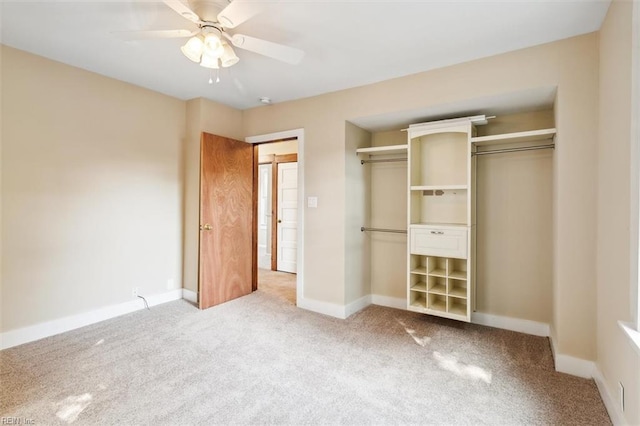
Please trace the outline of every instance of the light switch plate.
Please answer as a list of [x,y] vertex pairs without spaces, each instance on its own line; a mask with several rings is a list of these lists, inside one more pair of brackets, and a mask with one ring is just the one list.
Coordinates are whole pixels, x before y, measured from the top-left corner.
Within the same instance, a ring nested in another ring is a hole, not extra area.
[[309,208],[317,208],[318,202],[318,198],[316,197],[308,197],[308,202],[307,204]]

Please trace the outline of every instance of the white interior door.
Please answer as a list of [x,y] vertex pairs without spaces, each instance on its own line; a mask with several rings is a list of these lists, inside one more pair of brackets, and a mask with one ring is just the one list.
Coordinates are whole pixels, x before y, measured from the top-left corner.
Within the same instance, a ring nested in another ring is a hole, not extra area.
[[297,162],[291,162],[289,163],[279,163],[278,168],[277,221],[277,270],[285,272],[296,273],[297,269],[297,174],[298,165]]
[[271,269],[271,186],[272,164],[259,164],[259,175],[258,184],[259,188],[258,201],[258,268]]

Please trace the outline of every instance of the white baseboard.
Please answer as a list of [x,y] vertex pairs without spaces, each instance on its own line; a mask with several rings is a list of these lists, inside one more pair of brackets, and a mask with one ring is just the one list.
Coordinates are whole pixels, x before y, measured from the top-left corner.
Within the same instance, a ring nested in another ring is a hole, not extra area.
[[393,308],[407,310],[407,300],[404,298],[398,298],[379,295],[371,294],[371,303],[375,305],[383,306]]
[[584,378],[593,378],[594,363],[595,362],[562,354],[556,354],[555,359],[554,357],[556,371]]
[[297,306],[304,309],[323,314],[342,319],[345,319],[357,312],[372,304],[400,309],[406,309],[406,300],[398,298],[376,295],[366,295],[344,306],[310,299],[299,298],[297,301]]
[[353,314],[363,309],[371,304],[371,295],[367,295],[360,298],[353,302],[352,302],[345,306],[345,318],[347,318]]
[[621,426],[625,424],[625,420],[620,408],[619,404],[613,396],[614,394],[607,385],[603,375],[596,364],[593,369],[593,377],[610,418],[614,426]]
[[310,299],[299,297],[297,299],[297,307],[314,312],[319,313],[337,318],[344,319],[346,318],[346,306]]
[[550,336],[551,349],[554,359],[555,370],[559,372],[590,379],[594,377],[595,363],[591,361],[559,353],[553,336]]
[[144,296],[146,299],[150,307],[168,302],[182,299],[182,289],[175,289],[167,292],[149,296]]
[[198,302],[198,293],[187,289],[182,288],[182,298],[186,300],[195,304],[199,303]]
[[542,337],[549,337],[549,325],[545,323],[522,319],[501,316],[478,312],[473,312],[471,315],[471,322],[475,324],[504,329]]
[[[0,350],[9,348],[41,339],[113,318],[139,310],[145,309],[145,305],[142,299],[139,298],[119,304],[109,306],[92,311],[66,317],[29,326],[14,330],[7,331],[0,334]],[[157,305],[171,301],[182,299],[182,289],[177,289],[162,293],[145,297],[149,306]]]

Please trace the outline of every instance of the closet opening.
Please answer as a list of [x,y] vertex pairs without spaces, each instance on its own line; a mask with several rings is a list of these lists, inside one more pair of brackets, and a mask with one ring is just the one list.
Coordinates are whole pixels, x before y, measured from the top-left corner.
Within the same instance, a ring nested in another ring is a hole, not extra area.
[[[346,301],[369,295],[371,303],[490,326],[501,320],[504,327],[546,336],[553,318],[555,152],[555,88],[549,87],[524,92],[464,101],[457,105],[428,108],[390,115],[358,118],[350,121],[345,148],[357,155],[348,158],[347,174],[352,177],[347,192],[363,196],[347,196],[347,210],[354,226],[348,229],[348,243],[358,242],[362,268],[361,281],[349,280],[346,295],[355,294]],[[466,135],[454,126],[466,119],[472,124]],[[467,228],[466,238],[454,238],[458,228]],[[411,128],[425,126],[424,134],[411,134]],[[446,242],[448,253],[435,253]],[[525,322],[528,328],[520,330]]]

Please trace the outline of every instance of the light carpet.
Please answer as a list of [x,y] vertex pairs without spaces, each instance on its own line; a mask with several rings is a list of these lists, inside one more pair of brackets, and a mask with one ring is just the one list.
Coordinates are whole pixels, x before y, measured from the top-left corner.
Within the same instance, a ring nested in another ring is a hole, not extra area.
[[0,352],[0,415],[32,420],[37,424],[134,424],[155,425],[222,424],[378,424],[605,425],[611,423],[593,381],[554,372],[548,339],[371,305],[345,321],[298,309],[280,298],[260,291],[202,312],[184,300],[173,302]]

